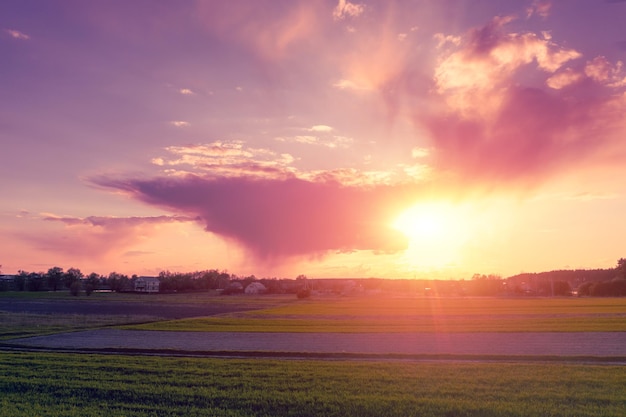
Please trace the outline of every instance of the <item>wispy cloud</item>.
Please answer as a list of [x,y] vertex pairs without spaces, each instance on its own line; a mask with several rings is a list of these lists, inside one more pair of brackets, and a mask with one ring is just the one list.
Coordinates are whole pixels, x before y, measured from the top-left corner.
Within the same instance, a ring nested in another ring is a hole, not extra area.
[[18,234],[17,238],[30,242],[41,250],[63,254],[71,254],[74,258],[91,259],[99,259],[104,258],[114,253],[121,253],[153,235],[160,225],[168,224],[197,222],[198,218],[186,216],[120,217],[97,216],[81,217],[62,216],[44,213],[40,217],[42,221],[57,223],[64,225],[62,230],[40,231],[36,234],[23,232]]
[[534,0],[531,6],[527,10],[527,17],[532,17],[533,15],[537,15],[543,18],[545,18],[549,16],[552,6],[552,2],[548,0]]
[[353,3],[347,0],[339,0],[338,4],[333,11],[333,18],[336,20],[342,20],[348,17],[357,17],[363,13],[365,9],[365,5]]
[[317,2],[287,2],[278,4],[273,0],[258,0],[251,2],[200,1],[196,3],[197,9],[196,17],[204,24],[206,29],[225,39],[233,40],[249,48],[259,56],[267,60],[274,61],[281,59],[292,48],[313,35],[318,27],[321,14]]
[[332,149],[344,149],[348,148],[353,144],[354,140],[351,138],[339,135],[330,134],[333,130],[327,126],[321,127],[319,126],[315,128],[309,129],[309,131],[317,135],[298,135],[287,137],[283,136],[277,137],[274,139],[279,142],[287,142],[311,145],[320,146]]
[[30,36],[24,33],[17,30],[11,29],[4,29],[4,32],[8,34],[10,36],[15,39],[22,40],[29,40]]
[[180,94],[185,95],[195,95],[195,92],[188,88],[182,88],[178,90]]
[[190,126],[190,123],[187,121],[177,120],[175,121],[170,121],[170,123],[172,126],[179,127],[186,127]]
[[226,177],[251,176],[263,178],[280,178],[293,175],[294,170],[291,165],[295,159],[290,155],[285,153],[277,153],[268,149],[247,147],[243,142],[234,141],[230,142],[217,141],[212,143],[183,146],[170,146],[165,149],[170,155],[166,157],[155,158],[151,161],[156,165],[172,168],[176,171],[169,171],[180,176],[188,172],[195,172],[216,177]]

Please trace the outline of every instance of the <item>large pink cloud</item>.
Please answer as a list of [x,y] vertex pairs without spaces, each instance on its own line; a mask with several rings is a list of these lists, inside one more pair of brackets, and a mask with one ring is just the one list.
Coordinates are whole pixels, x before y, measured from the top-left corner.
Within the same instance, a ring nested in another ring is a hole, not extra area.
[[406,247],[406,238],[389,226],[394,218],[415,196],[415,191],[406,187],[374,186],[365,188],[344,186],[334,181],[309,181],[296,178],[280,179],[262,179],[245,177],[231,178],[211,178],[194,175],[188,175],[181,177],[165,177],[149,179],[113,179],[102,177],[94,180],[95,184],[127,192],[136,199],[177,212],[201,218],[208,231],[238,242],[260,259],[269,261],[290,256],[318,256],[330,251],[372,250],[377,251],[395,251]]
[[439,169],[452,174],[466,185],[479,184],[490,186],[537,183],[558,170],[571,168],[604,152],[624,148],[623,134],[626,130],[623,116],[626,107],[620,63],[612,64],[602,57],[585,62],[579,52],[561,47],[550,40],[531,33],[510,33],[505,29],[512,18],[497,18],[483,27],[469,31],[460,43],[442,54],[435,70],[434,87],[430,95],[433,104],[428,110],[414,113],[415,123],[428,132],[433,143]]

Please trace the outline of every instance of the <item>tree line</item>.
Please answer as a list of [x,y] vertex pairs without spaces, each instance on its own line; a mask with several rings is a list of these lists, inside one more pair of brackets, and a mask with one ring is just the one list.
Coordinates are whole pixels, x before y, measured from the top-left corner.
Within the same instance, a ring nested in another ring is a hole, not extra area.
[[[83,293],[88,296],[97,290],[105,290],[115,292],[129,292],[134,290],[134,282],[141,277],[134,275],[130,276],[116,272],[112,272],[105,276],[94,272],[87,274],[82,273],[80,269],[72,267],[66,270],[55,265],[46,272],[30,272],[21,270],[9,280],[5,279],[0,280],[0,291],[12,290],[17,291],[53,291],[68,290],[73,296]],[[251,282],[259,282],[263,284],[267,293],[296,293],[299,288],[291,284],[295,280],[271,278],[258,279],[254,275],[246,276],[239,276],[215,269],[190,272],[177,272],[163,271],[158,274],[159,284],[159,292],[163,293],[220,290],[227,294],[242,292]]]
[[[459,296],[533,295],[542,296],[563,296],[575,294],[582,296],[626,296],[626,258],[620,258],[615,268],[590,270],[564,270],[536,273],[519,274],[505,279],[497,275],[474,274],[470,280],[418,280],[369,278],[350,280],[358,283],[354,288],[369,291],[396,291],[428,295]],[[265,288],[265,293],[297,293],[302,290],[340,293],[345,292],[345,280],[319,279],[309,282],[303,274],[296,279],[258,278],[253,275],[247,276],[239,276],[215,269],[184,273],[165,271],[159,272],[160,293],[220,290],[225,294],[243,292],[248,285],[254,282],[260,282]],[[11,284],[6,280],[0,280],[0,292],[12,289],[18,291],[48,291],[69,290],[74,296],[82,292],[89,295],[98,290],[108,290],[116,292],[134,291],[134,283],[139,277],[112,272],[106,276],[93,272],[86,275],[77,268],[64,269],[56,265],[45,272],[29,272],[21,270],[12,279]]]

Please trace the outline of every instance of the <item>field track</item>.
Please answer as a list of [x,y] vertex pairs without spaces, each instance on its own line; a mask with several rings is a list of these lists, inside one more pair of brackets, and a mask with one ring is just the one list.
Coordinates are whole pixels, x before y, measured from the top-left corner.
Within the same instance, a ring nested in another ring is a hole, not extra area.
[[152,354],[203,355],[237,356],[241,354],[249,357],[253,353],[263,356],[325,356],[339,356],[382,357],[387,356],[402,357],[433,356],[480,357],[519,357],[549,358],[599,360],[611,358],[615,362],[626,362],[626,332],[566,333],[425,333],[403,334],[283,333],[209,332],[175,332],[108,329],[93,330],[16,339],[1,345],[5,348],[14,348],[122,353],[127,352]]

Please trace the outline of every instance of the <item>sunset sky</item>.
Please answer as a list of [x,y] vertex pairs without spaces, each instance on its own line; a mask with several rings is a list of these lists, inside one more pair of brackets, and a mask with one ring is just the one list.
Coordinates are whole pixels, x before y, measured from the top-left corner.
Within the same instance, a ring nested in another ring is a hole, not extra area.
[[76,267],[85,272],[155,275],[162,271],[226,270],[232,274],[292,278],[302,273],[310,277],[470,278],[474,273],[508,275],[557,269],[613,267],[626,250],[626,2],[613,0],[440,0],[302,0],[56,1],[2,0],[0,7],[0,258],[3,273]]

